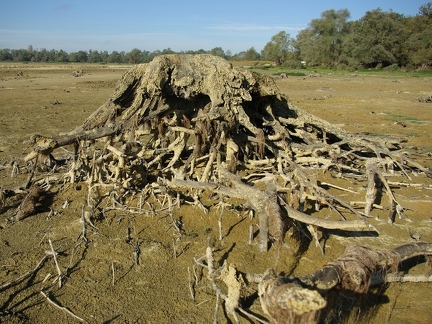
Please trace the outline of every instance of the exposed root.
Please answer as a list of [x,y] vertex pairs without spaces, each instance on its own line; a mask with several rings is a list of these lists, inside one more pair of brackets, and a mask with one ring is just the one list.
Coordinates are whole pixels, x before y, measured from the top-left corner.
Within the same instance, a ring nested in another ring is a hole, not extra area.
[[[24,160],[36,160],[28,184],[32,182],[38,159],[51,156],[49,166],[63,173],[63,181],[87,182],[92,193],[95,186],[107,189],[98,193],[100,200],[109,195],[113,207],[140,213],[146,201],[135,209],[122,202],[153,184],[163,182],[188,189],[197,188],[197,192],[190,193],[195,205],[205,212],[209,209],[201,204],[202,189],[216,190],[226,197],[237,197],[246,200],[243,207],[254,210],[259,222],[259,250],[267,251],[270,239],[281,243],[290,218],[318,227],[331,228],[352,228],[370,226],[363,218],[370,217],[381,190],[386,193],[389,201],[389,221],[393,223],[396,213],[401,218],[405,209],[397,200],[386,178],[387,172],[404,176],[410,181],[410,173],[431,177],[431,171],[414,161],[400,148],[401,140],[353,134],[312,115],[293,105],[278,90],[272,78],[246,70],[236,69],[223,59],[209,55],[161,55],[148,64],[137,65],[125,73],[110,98],[73,131],[51,138],[34,135],[34,149]],[[334,184],[323,185],[317,178],[316,171],[330,172],[334,177],[345,178],[349,187],[350,175],[368,180],[364,213],[358,212],[350,202],[332,194],[325,188],[334,188]],[[341,222],[312,218],[303,212],[311,203],[316,211],[326,208],[338,215]],[[55,150],[66,145],[73,145],[74,153],[66,167],[54,157]],[[24,211],[16,219],[21,219],[30,213]],[[89,198],[88,205],[95,207]]]

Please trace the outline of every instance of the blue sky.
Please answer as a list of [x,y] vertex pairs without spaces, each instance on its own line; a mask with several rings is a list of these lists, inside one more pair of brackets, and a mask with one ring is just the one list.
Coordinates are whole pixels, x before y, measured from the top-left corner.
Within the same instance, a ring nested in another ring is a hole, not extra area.
[[246,1],[236,0],[191,1],[185,0],[140,0],[113,1],[79,0],[0,0],[0,49],[26,49],[30,44],[35,49],[62,49],[69,53],[80,50],[117,51],[129,51],[135,48],[152,51],[170,48],[175,51],[204,49],[209,50],[215,47],[221,47],[225,52],[229,50],[234,54],[253,47],[260,52],[272,36],[283,30],[295,38],[299,30],[306,28],[312,19],[320,18],[323,11],[331,9],[348,9],[351,14],[351,20],[358,20],[368,11],[380,8],[384,11],[392,10],[407,16],[417,15],[420,6],[426,4],[429,0],[363,0],[359,1],[333,0],[326,1],[320,0],[295,1],[289,0],[250,0]]

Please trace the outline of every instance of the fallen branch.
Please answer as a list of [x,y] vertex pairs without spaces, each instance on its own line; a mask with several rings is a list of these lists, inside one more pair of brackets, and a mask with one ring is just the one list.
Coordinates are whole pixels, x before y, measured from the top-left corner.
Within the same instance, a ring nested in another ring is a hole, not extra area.
[[21,276],[7,283],[1,285],[0,288],[0,292],[17,285],[37,272],[44,264],[47,259],[50,255],[46,254],[39,262],[34,269],[31,270],[27,272]]
[[[278,277],[271,269],[265,274],[259,285],[259,294],[263,309],[270,317],[274,323],[286,323],[286,319],[294,318],[296,322],[314,322],[318,320],[321,311],[326,305],[323,299],[329,291],[333,290],[363,294],[367,293],[371,285],[373,273],[380,271],[384,272],[388,271],[392,272],[396,271],[400,262],[419,255],[432,255],[432,243],[410,243],[388,251],[376,251],[366,247],[356,245],[348,247],[345,253],[336,260],[310,275],[297,278]],[[294,308],[291,300],[299,300],[302,307]],[[312,295],[306,294],[305,289]],[[389,276],[390,281],[393,276]]]

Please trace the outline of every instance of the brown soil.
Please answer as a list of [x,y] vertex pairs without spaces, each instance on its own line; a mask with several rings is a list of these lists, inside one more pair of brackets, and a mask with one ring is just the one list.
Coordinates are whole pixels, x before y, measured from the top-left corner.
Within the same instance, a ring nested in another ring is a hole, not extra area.
[[[49,248],[49,238],[54,245],[62,272],[69,269],[61,287],[52,282],[58,271],[50,257],[36,274],[15,287],[7,289],[0,294],[0,322],[15,323],[62,323],[75,321],[71,316],[49,304],[40,291],[49,292],[52,299],[91,323],[151,323],[182,322],[207,323],[214,320],[216,296],[203,270],[192,261],[204,255],[209,235],[215,248],[216,261],[235,264],[240,271],[251,273],[263,273],[278,261],[278,271],[294,276],[310,273],[340,256],[348,244],[361,244],[380,249],[389,249],[413,241],[410,233],[421,236],[421,241],[432,242],[431,191],[426,189],[401,188],[396,191],[400,204],[409,208],[404,219],[397,219],[395,224],[388,225],[386,211],[373,210],[371,222],[381,231],[379,237],[359,233],[329,231],[325,233],[325,257],[313,244],[300,246],[289,230],[286,240],[287,245],[278,256],[273,248],[267,253],[258,252],[257,243],[247,244],[250,223],[256,223],[241,211],[227,210],[223,215],[223,239],[219,240],[218,227],[219,211],[213,208],[205,215],[202,210],[186,205],[175,212],[174,218],[182,223],[184,231],[180,237],[166,211],[133,215],[114,210],[93,220],[97,229],[88,231],[89,242],[85,244],[79,237],[81,231],[81,207],[86,198],[85,186],[64,185],[53,189],[59,193],[44,197],[37,214],[12,224],[8,222],[19,202],[9,201],[0,209],[0,284],[6,283],[33,269]],[[0,68],[0,186],[9,190],[26,182],[27,174],[11,175],[10,162],[15,159],[22,165],[22,158],[32,149],[28,138],[35,133],[48,136],[71,130],[80,124],[111,95],[115,84],[128,66],[25,65],[3,64]],[[406,77],[352,75],[348,73],[306,77],[290,77],[276,82],[293,103],[320,117],[354,132],[381,135],[396,135],[406,139],[405,148],[424,165],[432,167],[432,158],[420,153],[432,152],[432,104],[418,102],[417,98],[431,93],[432,80]],[[358,322],[427,323],[432,319],[430,283],[402,283],[374,289],[349,320]],[[244,305],[256,314],[263,314],[256,293],[256,286],[246,288]],[[347,196],[346,192],[332,191],[348,200],[364,200],[364,183],[352,183],[358,194]],[[424,262],[411,265],[409,274],[425,274],[429,271]],[[141,253],[137,265],[132,242],[139,242]],[[225,321],[221,306],[217,316],[220,322]],[[72,72],[84,70],[83,76],[75,77]],[[189,289],[189,282],[193,282],[194,300]],[[418,182],[429,181],[418,177]],[[131,240],[127,242],[128,228]],[[328,175],[316,174],[324,178]]]

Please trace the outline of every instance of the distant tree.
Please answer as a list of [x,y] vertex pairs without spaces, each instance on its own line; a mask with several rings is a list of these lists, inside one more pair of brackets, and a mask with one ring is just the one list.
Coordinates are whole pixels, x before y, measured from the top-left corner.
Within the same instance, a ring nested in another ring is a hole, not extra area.
[[386,66],[393,64],[403,65],[407,62],[405,47],[405,42],[409,36],[409,32],[407,28],[404,24],[404,19],[403,15],[393,12],[383,12],[380,8],[372,11],[368,11],[362,18],[353,24],[353,33],[348,53],[359,61],[363,65],[367,67]]
[[134,48],[132,51],[127,54],[128,60],[129,63],[134,64],[140,63],[142,58],[141,56],[142,54],[141,50]]
[[102,57],[97,50],[89,50],[89,52],[87,62],[92,63],[98,63],[103,62],[103,58]]
[[432,2],[428,2],[427,4],[423,5],[419,8],[419,15],[429,17],[427,18],[432,19]]
[[313,65],[322,64],[329,66],[339,64],[343,51],[344,41],[349,32],[349,25],[348,20],[350,17],[350,12],[346,9],[335,11],[334,9],[325,11],[321,14],[321,18],[311,20],[307,29],[300,32],[295,43],[296,47],[299,49],[301,58],[309,63]]
[[168,49],[163,49],[161,52],[162,55],[168,54],[172,54],[176,53],[170,48],[166,48]]
[[82,63],[87,62],[88,56],[88,55],[87,51],[86,51],[81,50],[77,52],[73,52],[69,54],[69,61],[72,62]]
[[223,49],[221,48],[223,47],[216,47],[210,50],[210,54],[224,58],[225,58],[225,53]]
[[37,62],[49,62],[49,52],[44,48],[39,49],[41,50],[37,50],[33,52],[32,61]]
[[10,49],[0,49],[0,61],[9,61],[13,60],[12,56],[11,51]]
[[227,60],[231,59],[233,55],[231,51],[229,50],[228,49],[225,53],[225,56]]
[[408,60],[408,64],[414,67],[419,67],[424,68],[428,66],[432,66],[432,25],[428,25],[424,31],[414,34],[410,36],[406,43],[407,54]]
[[26,49],[19,49],[17,50],[12,50],[11,53],[12,60],[18,62],[27,62],[31,61],[31,56]]
[[266,44],[261,53],[262,59],[274,61],[277,64],[282,64],[287,60],[289,52],[294,52],[293,44],[293,40],[288,33],[284,31],[280,31],[280,32],[272,37],[270,42]]
[[423,68],[428,66],[432,66],[432,1],[419,7],[419,14],[413,17],[407,17],[404,22],[408,29],[410,34],[409,38],[407,39],[405,48],[408,64],[414,67],[419,67]]
[[302,60],[306,61],[308,65],[322,65],[322,58],[319,51],[319,44],[316,40],[316,36],[313,30],[309,28],[301,30],[298,34],[294,44]]
[[244,59],[247,60],[259,60],[260,58],[260,53],[257,52],[254,47],[252,47],[250,48],[244,52]]
[[112,53],[108,55],[107,62],[110,63],[121,63],[123,62],[122,57],[118,51],[113,51]]
[[59,50],[56,54],[55,58],[55,62],[67,62],[69,61],[69,57],[68,53],[63,50]]

